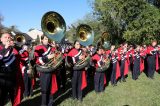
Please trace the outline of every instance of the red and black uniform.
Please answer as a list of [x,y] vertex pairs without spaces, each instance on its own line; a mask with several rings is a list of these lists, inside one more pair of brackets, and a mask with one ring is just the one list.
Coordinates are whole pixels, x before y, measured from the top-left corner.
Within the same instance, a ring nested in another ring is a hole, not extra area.
[[112,69],[111,78],[111,83],[113,86],[116,85],[117,81],[120,76],[120,64],[119,66],[120,55],[117,53],[112,53],[110,54],[111,58],[111,71]]
[[129,53],[127,52],[123,53],[122,52],[120,59],[121,60],[120,63],[121,79],[123,81],[125,81],[125,77],[128,73],[129,69]]
[[32,91],[32,80],[30,76],[31,73],[29,72],[32,70],[29,70],[29,52],[25,50],[23,48],[19,51],[20,59],[20,67],[24,82],[24,88],[25,86],[24,93],[24,97],[26,97],[31,96],[33,92]]
[[[53,95],[58,89],[57,84],[56,77],[55,73],[51,72],[40,72],[40,83],[42,96],[42,100],[41,105],[45,106],[48,105],[52,105],[53,103],[52,93]],[[36,64],[43,65],[49,61],[47,57],[50,53],[52,53],[55,49],[53,48],[49,45],[39,45],[35,47],[34,55],[35,55]]]
[[141,56],[140,58],[140,52],[139,51],[135,51],[132,55],[133,60],[133,64],[132,77],[133,80],[137,80],[139,75],[140,75],[140,60]]
[[145,68],[145,63],[146,55],[146,51],[143,47],[143,50],[140,51],[140,57],[141,55],[140,62],[140,72],[142,73],[143,72]]
[[10,47],[6,49],[4,46],[5,45],[0,45],[0,93],[1,91],[0,96],[0,106],[4,106],[5,105],[4,103],[6,98],[8,94],[8,92],[13,106],[15,106],[19,105],[22,98],[19,91],[20,90],[19,87],[23,87],[20,85],[24,85],[20,82],[22,82],[19,65],[19,56],[17,50],[12,47]]
[[67,55],[66,50],[64,46],[61,46],[57,49],[60,51],[61,51],[63,58],[62,62],[61,67],[60,67],[56,70],[59,70],[57,72],[57,76],[58,88],[62,87],[62,89],[65,89],[66,81],[67,81],[66,74],[65,62],[65,58]]
[[[106,83],[106,81],[105,72],[99,72],[95,71],[94,80],[94,84],[95,90],[96,92],[100,92],[104,91],[104,86]],[[104,65],[103,58],[104,60],[103,55],[96,54],[92,56],[92,60],[94,64],[95,68],[99,68],[103,66]]]
[[[81,69],[83,70],[73,70],[72,81],[72,93],[73,99],[77,99],[76,98],[79,100],[82,100],[82,90],[87,86],[86,77],[85,69]],[[80,60],[79,57],[81,54],[82,56],[82,50],[80,49],[78,50],[74,48],[72,49],[71,50],[68,54],[68,56],[72,57],[73,63],[75,64]]]
[[133,48],[128,51],[129,57],[129,70],[131,70],[132,72],[133,66],[133,59],[132,55],[134,54],[134,49]]
[[156,69],[157,71],[159,67],[158,64],[158,51],[154,48],[156,47],[150,46],[147,48],[147,67],[148,71],[147,69],[148,75],[149,78],[153,78],[154,77],[154,73]]

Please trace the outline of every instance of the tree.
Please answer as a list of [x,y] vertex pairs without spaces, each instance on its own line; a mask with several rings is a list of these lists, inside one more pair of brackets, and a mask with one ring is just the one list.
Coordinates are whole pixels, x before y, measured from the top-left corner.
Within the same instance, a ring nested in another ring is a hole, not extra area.
[[66,36],[69,40],[70,41],[72,42],[76,40],[76,31],[77,27],[81,24],[86,24],[90,26],[94,32],[95,40],[94,39],[95,43],[97,40],[104,31],[105,33],[106,29],[103,27],[102,26],[100,23],[102,22],[97,21],[97,18],[92,14],[94,13],[88,13],[90,14],[86,14],[83,18],[84,19],[78,20],[70,26],[68,31],[66,32]]
[[159,10],[155,6],[148,3],[148,0],[95,0],[93,3],[94,7],[93,5],[94,14],[99,18],[97,18],[101,23],[107,30],[107,31],[111,36],[112,40],[112,42],[114,38],[114,43],[120,43],[125,41],[137,43],[149,43],[151,39],[158,39],[159,37],[159,31],[160,27],[159,26],[160,18],[160,14]]

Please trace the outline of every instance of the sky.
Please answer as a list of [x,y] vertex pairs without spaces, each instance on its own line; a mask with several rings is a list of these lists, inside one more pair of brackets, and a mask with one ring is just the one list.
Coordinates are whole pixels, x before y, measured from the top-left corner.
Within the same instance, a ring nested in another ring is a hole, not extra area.
[[0,3],[0,13],[4,18],[2,24],[7,27],[14,25],[16,25],[19,30],[25,33],[30,29],[33,28],[41,30],[41,19],[44,14],[49,11],[55,11],[62,15],[65,21],[67,26],[75,22],[79,19],[82,19],[85,15],[86,14],[91,12],[92,10],[91,6],[89,5],[88,0],[1,0]]

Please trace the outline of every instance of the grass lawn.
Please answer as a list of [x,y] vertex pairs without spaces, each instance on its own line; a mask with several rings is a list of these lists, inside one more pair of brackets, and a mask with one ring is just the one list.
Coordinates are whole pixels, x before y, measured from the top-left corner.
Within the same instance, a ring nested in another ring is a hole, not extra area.
[[116,87],[111,86],[109,82],[109,86],[107,86],[104,92],[99,94],[95,94],[94,90],[88,93],[84,98],[82,103],[75,101],[74,101],[71,99],[67,99],[60,104],[62,106],[123,106],[127,105],[132,106],[160,106],[160,75],[157,73],[155,73],[155,79],[152,80],[146,77],[147,76],[143,73],[142,73],[139,78],[139,79],[135,81],[131,79],[131,73],[127,79],[127,82],[119,83],[118,84]]
[[[106,90],[102,93],[96,94],[93,87],[93,83],[90,83],[86,89],[84,91],[85,97],[83,98],[83,102],[81,102],[74,100],[71,99],[71,92],[70,83],[68,86],[66,91],[57,92],[57,93],[54,98],[56,98],[54,100],[56,105],[65,106],[128,106],[126,105],[133,106],[160,106],[160,74],[156,73],[155,72],[155,77],[153,80],[146,77],[147,76],[143,73],[142,73],[139,78],[139,79],[135,81],[131,79],[131,75],[130,73],[126,81],[128,82],[121,82],[123,83],[118,82],[118,85],[114,87],[109,84],[105,89]],[[35,95],[31,98],[27,100],[23,100],[21,106],[40,106],[41,100],[40,94],[40,90],[38,87],[34,92]],[[5,106],[9,106],[9,103],[8,105]]]

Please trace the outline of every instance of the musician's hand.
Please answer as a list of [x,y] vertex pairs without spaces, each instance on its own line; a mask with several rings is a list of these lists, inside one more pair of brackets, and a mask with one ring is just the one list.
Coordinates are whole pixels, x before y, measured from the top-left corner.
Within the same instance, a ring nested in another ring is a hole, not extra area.
[[51,58],[55,57],[55,54],[50,54],[46,57],[49,59],[53,59]]
[[22,50],[27,50],[29,48],[25,45],[24,44],[22,48],[24,49]]

